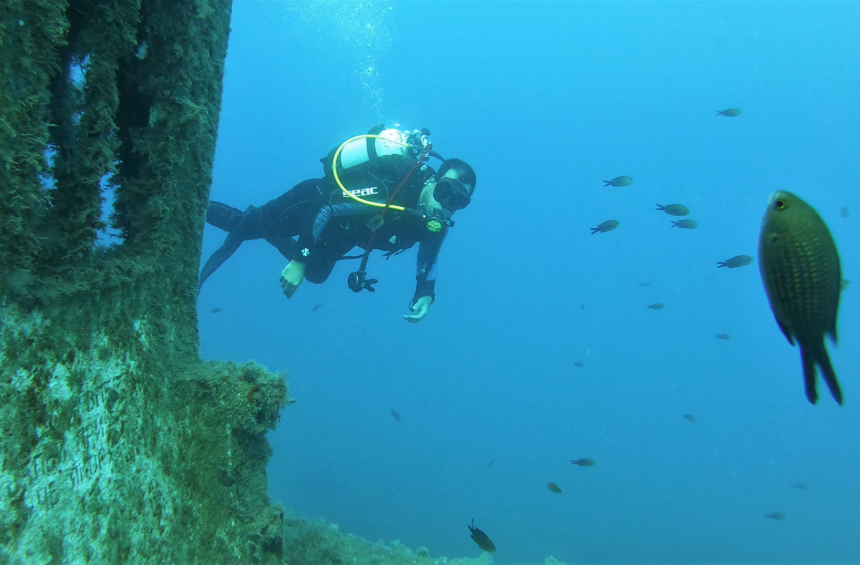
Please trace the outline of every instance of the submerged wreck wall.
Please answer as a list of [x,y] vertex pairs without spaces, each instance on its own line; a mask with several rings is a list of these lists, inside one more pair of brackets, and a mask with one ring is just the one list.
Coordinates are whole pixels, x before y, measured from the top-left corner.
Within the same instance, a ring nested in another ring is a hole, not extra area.
[[[196,284],[204,219],[213,162],[231,6],[230,0],[4,0],[0,5],[0,563],[278,563],[281,559],[282,512],[268,501],[265,466],[271,451],[263,434],[274,426],[287,397],[285,379],[251,363],[242,365],[200,361],[196,325]],[[102,201],[112,192],[114,207],[109,223],[102,219]],[[98,237],[106,225],[119,237],[107,246]]]

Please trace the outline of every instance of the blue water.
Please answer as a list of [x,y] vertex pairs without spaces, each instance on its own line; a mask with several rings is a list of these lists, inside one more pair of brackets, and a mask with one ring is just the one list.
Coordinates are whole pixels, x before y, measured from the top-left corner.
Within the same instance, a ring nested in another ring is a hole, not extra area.
[[[374,253],[368,272],[380,280],[376,294],[350,292],[345,281],[356,262],[341,263],[324,286],[305,282],[290,301],[277,284],[285,260],[263,241],[247,242],[206,284],[199,300],[203,354],[207,359],[253,360],[288,373],[296,403],[283,411],[278,430],[268,435],[275,451],[269,467],[270,495],[300,516],[325,520],[362,537],[428,547],[432,556],[478,556],[466,527],[472,519],[497,545],[496,563],[541,562],[548,554],[569,562],[860,562],[860,269],[860,175],[860,2],[740,2],[630,3],[278,2],[236,1],[234,5],[212,197],[235,206],[261,205],[303,180],[323,175],[319,159],[344,140],[381,123],[431,129],[436,150],[472,163],[479,178],[471,207],[459,213],[440,256],[437,300],[425,320],[412,326],[402,319],[414,289],[415,249],[387,261]],[[773,320],[756,266],[717,270],[716,262],[741,254],[756,256],[759,225],[771,191],[793,190],[820,211],[838,243],[845,278],[856,282],[842,293],[838,346],[829,349],[846,398],[840,409],[823,386],[817,407],[805,399],[798,349],[789,346]],[[655,203],[688,205],[698,230],[670,229],[672,217],[655,210]],[[220,245],[225,233],[207,226],[204,257]],[[621,221],[617,231],[592,236],[588,229],[609,218]],[[636,179],[628,188],[604,188],[601,181],[623,174]],[[714,117],[716,109],[742,108],[738,118]],[[569,459],[594,458],[591,468],[571,466]],[[561,486],[561,495],[547,491],[549,480]]]

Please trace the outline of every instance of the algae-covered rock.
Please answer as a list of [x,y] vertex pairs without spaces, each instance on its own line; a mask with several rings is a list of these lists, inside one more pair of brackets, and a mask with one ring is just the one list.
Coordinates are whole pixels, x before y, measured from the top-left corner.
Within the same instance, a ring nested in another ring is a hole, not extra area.
[[[0,564],[58,564],[279,563],[282,550],[282,511],[268,500],[265,468],[270,452],[264,433],[273,428],[287,399],[285,379],[254,364],[203,363],[199,358],[196,322],[196,290],[204,214],[211,179],[231,7],[230,1],[168,2],[57,0],[6,0],[0,4],[0,78],[0,382]],[[110,223],[119,240],[108,247],[97,242],[106,187],[115,195]]]

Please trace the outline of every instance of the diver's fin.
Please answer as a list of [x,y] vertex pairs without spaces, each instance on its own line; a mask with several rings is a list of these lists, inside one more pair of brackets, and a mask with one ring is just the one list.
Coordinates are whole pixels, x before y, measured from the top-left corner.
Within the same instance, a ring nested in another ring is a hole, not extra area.
[[[244,240],[239,234],[230,232],[227,236],[222,246],[211,255],[204,265],[199,276],[198,285],[198,295],[203,284],[241,245]],[[245,215],[255,210],[255,206],[249,206],[244,213],[238,210],[216,202],[212,202],[207,212],[207,222],[218,227],[222,227],[217,223],[210,221],[210,216],[213,212],[213,205],[217,205],[214,209],[214,213],[219,221],[229,214],[228,222],[234,223],[231,227],[235,227],[236,219],[240,219]]]
[[239,248],[244,240],[236,234],[230,233],[227,237],[221,247],[214,252],[209,258],[204,265],[199,276],[198,289],[198,295],[204,282]]

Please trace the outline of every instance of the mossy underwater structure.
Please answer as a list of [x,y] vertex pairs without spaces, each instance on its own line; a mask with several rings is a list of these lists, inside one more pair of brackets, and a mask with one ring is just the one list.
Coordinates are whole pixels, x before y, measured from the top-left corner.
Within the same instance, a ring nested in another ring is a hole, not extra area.
[[[3,0],[0,4],[0,564],[262,564],[321,565],[340,563],[395,564],[492,563],[488,553],[475,560],[431,559],[423,548],[413,553],[398,542],[373,544],[342,532],[335,526],[292,518],[267,498],[266,464],[272,452],[265,434],[276,426],[280,410],[290,403],[285,377],[253,363],[204,362],[199,355],[196,302],[203,227],[211,182],[231,10],[231,0]],[[103,219],[103,204],[110,197],[113,205],[109,220]]]
[[[196,323],[197,276],[215,146],[231,8],[229,0],[111,0],[4,0],[0,5],[0,501],[0,564],[93,563],[282,563],[284,512],[268,500],[265,467],[271,452],[265,433],[273,428],[287,399],[286,379],[256,365],[201,361]],[[114,195],[109,227],[102,219],[102,204],[109,190]],[[116,244],[102,245],[98,236],[107,226],[116,231]]]

